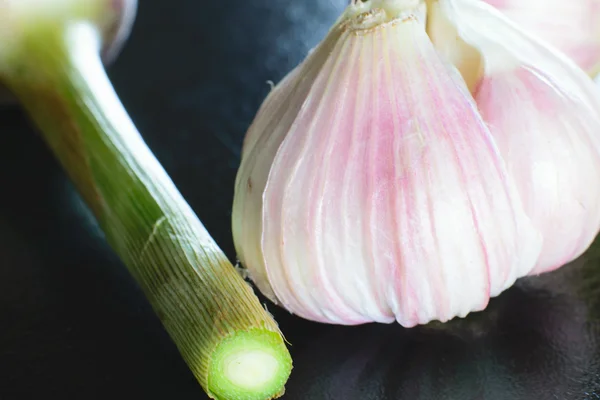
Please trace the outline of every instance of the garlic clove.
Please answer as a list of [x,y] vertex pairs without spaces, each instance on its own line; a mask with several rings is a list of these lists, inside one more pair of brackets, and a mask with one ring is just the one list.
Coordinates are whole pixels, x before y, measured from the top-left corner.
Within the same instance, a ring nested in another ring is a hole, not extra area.
[[594,148],[593,137],[600,132],[600,122],[597,116],[580,107],[560,90],[559,85],[545,79],[542,72],[523,68],[516,71],[497,74],[482,80],[476,96],[482,115],[488,124],[507,163],[507,167],[517,183],[526,211],[538,229],[544,233],[544,244],[540,259],[532,273],[539,273],[555,269],[575,259],[587,249],[597,234],[600,218],[600,190],[594,189],[600,179],[600,155]]
[[483,0],[499,9],[504,14],[523,28],[559,49],[573,59],[581,68],[590,73],[597,70],[600,65],[600,0],[509,0]]
[[[316,321],[343,324],[396,321],[408,327],[434,320],[446,321],[485,308],[490,298],[499,294],[531,269],[540,254],[541,238],[525,214],[514,186],[508,176],[492,138],[459,72],[437,53],[425,31],[422,8],[402,10],[392,19],[388,10],[374,7],[359,13],[347,12],[317,50],[299,68],[299,72],[273,91],[253,123],[246,142],[236,184],[233,218],[234,237],[240,258],[261,291],[295,314]],[[284,101],[289,105],[275,108]]]
[[319,76],[328,55],[336,44],[339,33],[334,32],[312,52],[305,61],[286,76],[271,92],[260,108],[246,135],[242,151],[243,155],[235,183],[235,194],[232,212],[232,231],[239,261],[247,268],[250,278],[264,295],[277,304],[277,300],[269,281],[264,264],[261,247],[262,215],[262,198],[272,161],[287,132],[294,123],[294,117],[303,107],[314,80]]
[[478,50],[464,41],[458,34],[456,28],[445,16],[439,9],[439,3],[435,2],[429,2],[427,11],[428,17],[427,32],[432,42],[435,43],[436,50],[459,70],[470,91],[473,92],[477,84],[483,75],[484,69],[483,60]]
[[536,227],[544,235],[544,244],[540,258],[532,273],[540,273],[555,269],[578,257],[587,249],[597,234],[600,226],[600,190],[596,187],[600,178],[600,96],[592,80],[582,71],[563,55],[523,32],[499,13],[486,4],[469,0],[449,0],[439,2],[445,14],[455,23],[462,38],[480,51],[485,62],[485,73],[476,90],[475,97],[483,118],[488,124],[505,161],[510,174],[515,180],[527,213]]

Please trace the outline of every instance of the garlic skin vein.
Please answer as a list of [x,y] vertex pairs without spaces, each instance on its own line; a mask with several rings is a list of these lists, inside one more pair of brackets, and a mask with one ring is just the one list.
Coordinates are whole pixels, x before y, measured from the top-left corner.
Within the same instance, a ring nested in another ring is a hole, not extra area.
[[[482,12],[472,0],[450,0],[423,2],[373,0],[351,4],[317,48],[272,91],[262,105],[245,138],[241,163],[236,180],[232,225],[238,257],[261,292],[292,313],[314,321],[350,325],[372,322],[394,322],[410,327],[436,320],[445,321],[485,309],[490,298],[498,295],[522,276],[543,271],[544,248],[557,239],[549,238],[541,218],[531,218],[531,204],[522,200],[522,176],[515,174],[498,138],[531,133],[507,128],[493,111],[502,107],[502,99],[477,94],[490,72],[502,71],[511,76],[524,60],[505,54],[503,41],[483,50],[477,37],[472,37],[469,24],[472,17],[509,31],[518,40],[527,42],[519,30],[488,5]],[[593,102],[575,118],[591,116],[584,129],[599,128],[597,96],[590,101],[585,82],[575,73],[556,93],[568,97],[553,110],[568,127],[574,100]],[[566,250],[545,258],[565,262],[589,244],[590,232],[597,233],[600,220],[594,212],[581,237],[572,239]],[[573,146],[586,157],[585,183],[600,178],[600,147],[590,135],[591,147]],[[565,61],[551,49],[549,59],[562,67]],[[535,163],[520,159],[514,165],[531,169]],[[596,194],[584,198],[586,208],[599,199]],[[542,185],[533,196],[547,195],[550,189]],[[484,118],[490,116],[499,122],[500,132]],[[570,132],[569,140],[577,140],[578,128]],[[576,164],[564,176],[580,172]],[[461,40],[447,41],[451,31]],[[541,134],[526,143],[544,139]]]

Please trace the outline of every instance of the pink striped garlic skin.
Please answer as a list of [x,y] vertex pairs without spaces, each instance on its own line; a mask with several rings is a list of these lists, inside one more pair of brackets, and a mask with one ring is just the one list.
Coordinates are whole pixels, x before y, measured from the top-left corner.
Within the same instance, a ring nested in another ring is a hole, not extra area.
[[454,9],[446,2],[446,14],[458,26],[461,37],[481,52],[487,68],[475,92],[475,98],[482,116],[490,128],[511,176],[517,184],[524,207],[532,222],[544,237],[544,245],[539,259],[530,274],[545,272],[558,268],[580,256],[589,246],[597,235],[600,224],[600,190],[595,189],[600,181],[600,96],[591,79],[556,50],[548,47],[534,37],[517,30],[501,15],[490,11],[487,5],[469,0],[456,0]]
[[479,0],[439,0],[425,3],[411,0],[354,1],[315,50],[267,96],[247,134],[236,181],[232,220],[233,237],[240,261],[262,293],[290,312],[313,321],[349,325],[372,322],[399,323],[407,328],[435,320],[444,321],[485,309],[491,297],[499,295],[521,277],[559,267],[583,252],[600,228],[600,192],[594,183],[600,181],[600,96],[592,81],[563,54],[520,30],[498,11]]
[[278,85],[272,91],[262,105],[244,140],[241,164],[236,179],[234,203],[232,213],[232,230],[238,256],[251,278],[262,293],[272,301],[278,303],[277,299],[269,282],[262,253],[262,194],[266,185],[273,158],[289,130],[295,122],[294,117],[303,106],[311,88],[311,84],[316,78],[336,40],[335,36],[326,39],[307,58],[302,64],[295,69]]
[[[264,195],[263,224],[263,249],[267,272],[277,297],[285,307],[304,317],[325,322],[361,323],[373,320],[387,322],[396,319],[406,327],[439,319],[443,321],[485,308],[491,295],[496,295],[512,284],[517,277],[525,275],[538,254],[538,237],[525,217],[488,131],[462,79],[438,57],[421,24],[412,18],[381,27],[365,35],[348,32],[341,37],[330,58],[331,64],[323,68],[316,86],[325,88],[312,105],[300,112],[274,158]],[[297,286],[311,288],[309,292],[293,290]]]
[[513,21],[520,25],[524,29],[536,35],[561,50],[575,61],[580,67],[589,72],[596,70],[600,62],[600,0],[483,0],[501,11]]
[[491,76],[483,80],[476,94],[476,99],[483,117],[489,125],[509,169],[517,184],[527,213],[536,227],[543,233],[544,239],[543,251],[532,273],[546,272],[558,268],[580,256],[589,246],[597,234],[597,221],[600,221],[600,192],[591,188],[598,184],[600,159],[599,154],[588,150],[596,145],[591,138],[600,132],[600,126],[597,116],[580,107],[539,71],[519,70]]

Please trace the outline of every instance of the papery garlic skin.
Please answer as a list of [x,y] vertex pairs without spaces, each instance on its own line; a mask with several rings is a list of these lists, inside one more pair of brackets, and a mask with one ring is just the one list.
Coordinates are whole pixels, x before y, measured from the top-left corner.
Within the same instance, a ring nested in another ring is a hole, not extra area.
[[482,0],[501,11],[513,21],[520,25],[524,29],[534,34],[562,51],[570,57],[582,68],[588,72],[596,71],[600,65],[600,0]]
[[589,246],[596,236],[600,225],[600,126],[600,96],[592,80],[559,53],[535,38],[516,28],[505,18],[486,4],[470,0],[452,0],[440,2],[442,12],[455,24],[461,37],[480,51],[486,67],[474,95],[482,116],[489,126],[509,171],[517,184],[524,206],[534,225],[544,235],[544,244],[539,260],[531,273],[535,274],[556,269],[580,256]]
[[238,257],[247,269],[250,276],[262,293],[274,302],[278,302],[269,282],[262,254],[262,194],[266,185],[272,162],[278,149],[287,133],[295,122],[294,118],[300,112],[311,89],[311,85],[318,75],[339,36],[334,31],[324,42],[309,55],[306,61],[289,73],[272,91],[262,105],[244,140],[241,164],[236,180],[234,204],[232,212],[232,229]]
[[424,8],[406,8],[391,16],[389,9],[374,7],[356,13],[353,4],[314,52],[269,95],[248,132],[237,177],[233,213],[233,231],[238,256],[261,292],[293,313],[315,321],[350,325],[368,322],[398,322],[407,328],[434,320],[446,321],[485,308],[491,296],[496,296],[534,268],[543,240],[525,213],[511,177],[465,83],[456,69],[436,51],[425,31]]
[[580,256],[589,246],[595,237],[600,216],[600,191],[594,189],[600,179],[600,159],[598,152],[589,150],[595,146],[590,136],[600,132],[600,125],[596,116],[581,109],[555,86],[542,81],[538,71],[520,69],[514,72],[495,75],[484,80],[478,89],[476,96],[483,118],[487,121],[511,173],[518,185],[526,211],[538,229],[544,233],[544,246],[536,267],[531,273],[545,272],[558,268]]

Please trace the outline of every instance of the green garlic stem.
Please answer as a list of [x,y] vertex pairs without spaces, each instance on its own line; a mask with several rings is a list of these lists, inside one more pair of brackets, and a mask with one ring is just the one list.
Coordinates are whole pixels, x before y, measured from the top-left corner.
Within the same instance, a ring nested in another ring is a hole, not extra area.
[[23,104],[98,220],[109,243],[123,261],[139,284],[187,363],[209,396],[217,399],[262,400],[280,396],[291,371],[291,359],[276,323],[264,309],[250,287],[238,274],[201,223],[137,131],[107,77],[99,57],[100,38],[96,30],[85,24],[73,24],[65,27],[37,30],[26,38],[4,79]]

